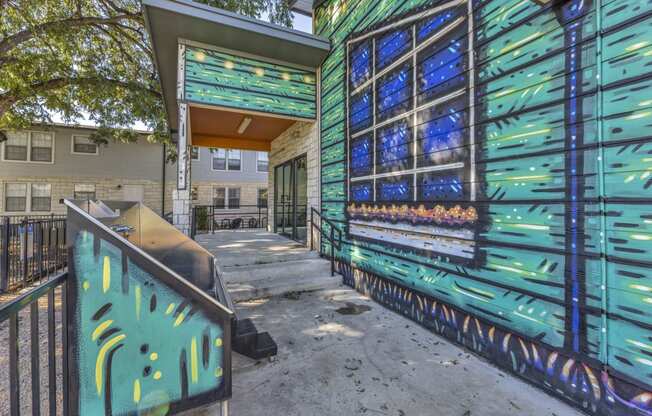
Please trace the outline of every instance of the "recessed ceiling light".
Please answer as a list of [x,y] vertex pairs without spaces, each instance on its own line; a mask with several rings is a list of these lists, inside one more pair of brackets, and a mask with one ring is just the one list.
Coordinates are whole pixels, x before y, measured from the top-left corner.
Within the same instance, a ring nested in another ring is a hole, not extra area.
[[237,130],[238,134],[243,134],[248,127],[252,121],[252,118],[250,117],[244,117]]

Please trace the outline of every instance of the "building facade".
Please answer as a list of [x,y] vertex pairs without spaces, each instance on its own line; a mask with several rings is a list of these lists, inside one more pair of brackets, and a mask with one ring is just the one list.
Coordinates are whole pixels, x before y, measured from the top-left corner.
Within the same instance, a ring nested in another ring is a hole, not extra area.
[[[328,0],[299,3],[313,9],[315,36],[311,37],[202,6],[162,0],[145,0],[153,43],[155,47],[171,126],[179,135],[179,146],[222,144],[236,148],[265,148],[270,151],[270,196],[274,230],[297,237],[297,209],[307,215],[309,203],[344,236],[335,253],[345,283],[453,341],[461,343],[504,369],[595,415],[652,415],[652,260],[652,178],[652,100],[648,99],[652,84],[652,2],[648,0]],[[283,128],[256,135],[256,126],[273,126],[269,118],[286,122]],[[186,168],[180,163],[178,189],[181,200],[187,187]],[[225,121],[219,126],[201,122],[202,111]],[[321,240],[322,253],[330,253],[329,241]],[[179,212],[177,224],[184,230],[183,212]],[[179,29],[170,32],[173,18]],[[327,234],[331,225],[321,224]]]
[[[176,183],[176,165],[165,164],[165,146],[148,142],[144,134],[134,143],[119,143],[97,144],[88,139],[93,129],[61,126],[53,126],[6,133],[8,140],[0,145],[0,215],[25,215],[62,214],[66,210],[60,199],[98,199],[140,201],[160,214],[172,212],[172,193]],[[215,205],[220,209],[236,209],[242,206],[265,205],[268,173],[267,153],[261,152],[230,152],[227,157],[225,150],[203,148],[192,152],[192,174],[194,179],[193,200],[198,205]]]

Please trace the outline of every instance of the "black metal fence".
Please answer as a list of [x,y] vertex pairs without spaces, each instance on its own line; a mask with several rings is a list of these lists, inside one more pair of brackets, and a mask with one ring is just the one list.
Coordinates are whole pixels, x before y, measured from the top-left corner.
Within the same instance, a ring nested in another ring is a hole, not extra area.
[[68,392],[67,385],[68,373],[66,298],[67,271],[53,277],[48,281],[24,294],[0,305],[0,350],[5,360],[0,360],[0,413],[15,416],[21,414],[46,415],[68,414],[66,407]]
[[12,291],[47,278],[60,272],[66,267],[66,223],[65,216],[48,215],[27,217],[9,216],[0,217],[0,293]]
[[210,233],[218,230],[231,229],[266,228],[268,223],[268,208],[256,205],[242,205],[236,209],[225,209],[218,206],[204,205],[193,206],[192,215],[192,227],[191,231],[193,237],[198,234]]

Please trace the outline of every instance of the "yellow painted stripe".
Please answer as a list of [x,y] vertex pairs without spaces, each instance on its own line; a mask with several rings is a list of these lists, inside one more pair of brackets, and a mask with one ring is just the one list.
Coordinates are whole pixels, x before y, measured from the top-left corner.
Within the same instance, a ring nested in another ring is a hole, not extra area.
[[172,303],[167,307],[165,314],[167,315],[171,314],[174,309],[175,305],[176,304]]
[[105,293],[109,290],[111,281],[110,260],[108,256],[105,256],[103,260],[103,293]]
[[184,313],[180,312],[178,316],[174,323],[174,327],[175,327],[179,326],[182,322],[185,316]]
[[141,388],[139,379],[135,379],[134,381],[133,390],[133,399],[134,403],[139,403],[139,402],[141,398]]
[[141,303],[141,287],[138,285],[136,285],[135,290],[135,303],[136,319],[140,321]]
[[198,370],[197,347],[197,342],[195,337],[193,337],[191,341],[191,379],[193,383],[197,383],[198,381]]
[[106,343],[102,347],[98,353],[96,361],[95,373],[95,377],[97,392],[98,396],[101,396],[102,391],[103,373],[104,358],[106,354],[106,352],[116,344],[125,339],[126,335],[122,334],[116,336],[112,338]]
[[113,322],[113,320],[106,320],[97,326],[95,330],[93,332],[91,336],[92,341],[96,341],[99,337]]

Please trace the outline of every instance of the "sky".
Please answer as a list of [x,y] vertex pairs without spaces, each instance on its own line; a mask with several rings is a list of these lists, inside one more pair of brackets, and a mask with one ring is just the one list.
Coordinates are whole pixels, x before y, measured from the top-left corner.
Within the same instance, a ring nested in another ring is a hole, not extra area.
[[[293,13],[293,29],[309,33],[312,33],[312,20],[310,17],[297,13]],[[76,123],[72,123],[82,126],[91,126],[91,127],[96,125],[93,121],[85,119],[79,119]],[[63,120],[59,114],[53,113],[55,114],[51,114],[52,120],[56,123],[63,123]],[[146,131],[147,127],[141,123],[137,123],[132,127],[136,130],[141,131]],[[265,15],[260,19],[263,20],[268,21],[267,16]]]

